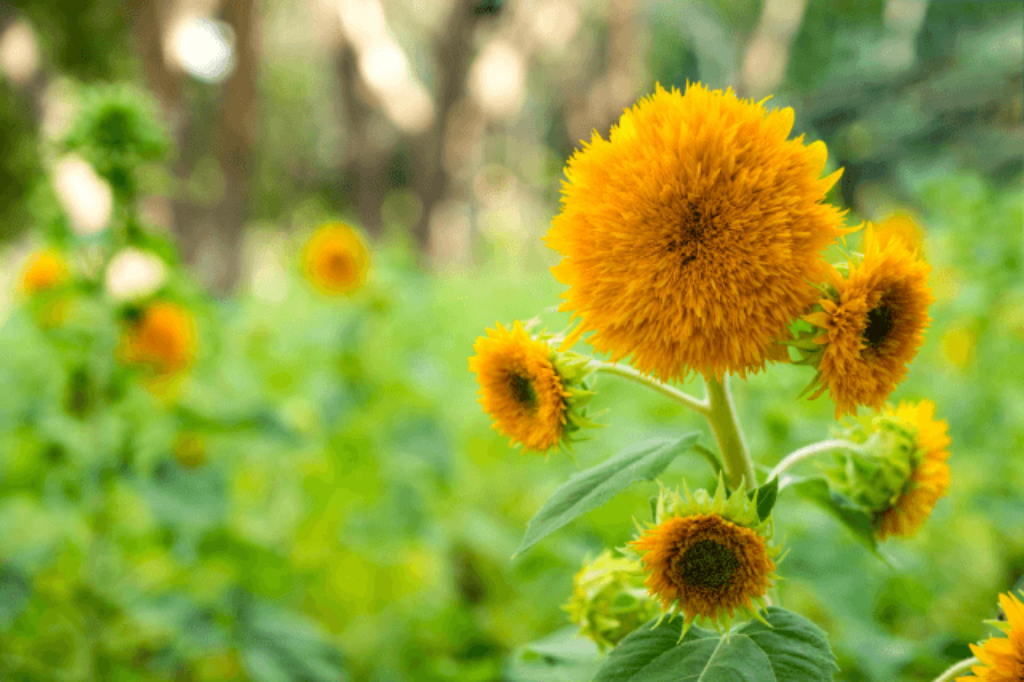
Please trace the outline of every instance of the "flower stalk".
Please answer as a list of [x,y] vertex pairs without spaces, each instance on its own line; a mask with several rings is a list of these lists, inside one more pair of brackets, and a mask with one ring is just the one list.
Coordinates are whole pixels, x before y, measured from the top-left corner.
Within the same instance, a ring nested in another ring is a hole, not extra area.
[[970,671],[973,666],[981,664],[977,658],[973,657],[956,663],[935,679],[934,682],[952,682],[957,676]]
[[718,443],[723,462],[725,473],[731,488],[735,490],[745,483],[747,490],[756,488],[757,480],[753,464],[746,447],[738,422],[728,385],[727,375],[720,381],[713,377],[707,380],[709,410],[705,414]]
[[615,363],[596,361],[591,362],[590,366],[593,370],[621,377],[628,379],[652,389],[682,405],[706,417],[710,415],[710,405],[707,400],[700,400],[651,377],[645,375],[631,367]]
[[839,450],[849,450],[860,451],[861,449],[859,445],[850,441],[839,439],[831,439],[808,445],[789,454],[774,467],[768,476],[768,480],[779,477],[783,472],[802,461],[823,454]]

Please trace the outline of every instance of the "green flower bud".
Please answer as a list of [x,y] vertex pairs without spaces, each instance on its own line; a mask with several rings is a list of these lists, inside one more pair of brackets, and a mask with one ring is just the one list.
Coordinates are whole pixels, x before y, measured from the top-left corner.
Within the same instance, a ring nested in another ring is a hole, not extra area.
[[572,621],[580,627],[580,634],[594,641],[602,651],[615,646],[629,634],[660,613],[660,608],[657,601],[648,596],[644,583],[645,577],[639,561],[626,558],[615,558],[610,550],[605,550],[596,560],[584,566],[574,579],[573,597],[563,607],[569,614]]

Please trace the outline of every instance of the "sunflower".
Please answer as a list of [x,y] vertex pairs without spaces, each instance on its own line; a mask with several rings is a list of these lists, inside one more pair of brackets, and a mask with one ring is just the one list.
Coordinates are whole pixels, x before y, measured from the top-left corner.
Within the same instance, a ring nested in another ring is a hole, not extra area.
[[366,280],[370,262],[370,253],[362,237],[351,227],[342,223],[330,223],[320,228],[307,243],[303,252],[303,269],[310,282],[322,293],[334,296],[352,294],[363,286]]
[[196,335],[194,319],[190,312],[175,303],[164,301],[153,303],[140,311],[133,312],[122,332],[120,351],[123,361],[129,364],[146,367],[157,377],[164,377],[181,373],[191,365],[196,353]]
[[876,227],[876,236],[881,246],[891,239],[900,239],[908,249],[913,250],[923,247],[924,229],[911,215],[904,213],[894,213],[883,219]]
[[683,93],[661,89],[625,112],[606,140],[597,134],[567,162],[561,210],[544,239],[563,259],[551,270],[559,281],[569,286],[560,309],[574,311],[597,351],[610,353],[613,361],[629,356],[635,368],[664,380],[683,378],[692,370],[719,377],[726,371],[760,371],[774,340],[815,300],[814,290],[806,281],[824,273],[819,253],[841,233],[841,211],[822,201],[841,173],[820,177],[828,154],[822,141],[806,146],[801,138],[787,140],[793,121],[792,109],[766,111],[762,106],[694,83]]
[[60,253],[53,249],[43,249],[32,254],[23,267],[20,279],[20,290],[30,296],[42,292],[52,290],[67,280],[69,272],[66,262]]
[[868,224],[864,239],[864,253],[861,259],[850,258],[845,277],[836,267],[830,270],[824,298],[819,299],[815,311],[803,318],[816,326],[813,343],[821,347],[807,352],[809,364],[816,364],[818,372],[811,384],[819,386],[812,400],[827,389],[835,402],[837,419],[845,414],[856,414],[859,405],[879,409],[894,389],[906,377],[908,364],[919,350],[929,323],[928,308],[934,299],[928,285],[929,265],[908,248],[902,239],[891,238],[882,243],[877,239],[872,227]]
[[843,438],[856,444],[856,448],[837,454],[835,466],[824,469],[834,491],[871,515],[877,540],[883,540],[893,535],[912,537],[929,517],[937,501],[946,494],[950,480],[947,422],[934,419],[935,404],[924,400],[917,403],[903,402],[896,408],[887,405],[879,414],[859,419],[842,433]]
[[589,423],[579,411],[591,394],[582,384],[586,371],[586,358],[570,353],[557,353],[543,338],[533,339],[521,322],[515,321],[511,330],[498,323],[474,344],[475,356],[469,358],[469,367],[476,375],[480,386],[479,399],[484,411],[494,419],[493,427],[526,449],[541,452],[554,448],[561,442],[568,444],[572,433],[580,427]]
[[972,676],[958,677],[957,682],[972,682],[978,680],[989,682],[1021,682],[1024,678],[1024,605],[1019,598],[1010,592],[999,597],[1001,607],[1006,616],[1006,622],[1000,622],[996,624],[1007,633],[1007,637],[994,637],[987,640],[979,646],[972,644],[971,649],[982,665],[972,667]]
[[947,461],[950,455],[947,449],[950,443],[945,420],[935,421],[934,416],[934,404],[926,400],[916,404],[904,402],[895,410],[888,406],[884,412],[912,431],[915,450],[913,459],[915,463],[910,476],[896,500],[876,517],[876,536],[882,540],[891,535],[912,537],[927,519],[938,500],[946,494],[950,481],[950,471]]
[[697,617],[707,620],[717,629],[727,629],[737,613],[759,618],[756,607],[765,608],[764,596],[773,579],[778,548],[769,546],[772,525],[770,519],[760,520],[754,505],[742,487],[726,499],[724,485],[720,480],[718,490],[712,500],[703,489],[692,495],[686,490],[683,496],[664,490],[659,498],[656,524],[642,531],[642,536],[628,544],[641,555],[641,561],[649,575],[645,583],[651,595],[660,599],[664,611],[683,611],[685,620],[684,633]]

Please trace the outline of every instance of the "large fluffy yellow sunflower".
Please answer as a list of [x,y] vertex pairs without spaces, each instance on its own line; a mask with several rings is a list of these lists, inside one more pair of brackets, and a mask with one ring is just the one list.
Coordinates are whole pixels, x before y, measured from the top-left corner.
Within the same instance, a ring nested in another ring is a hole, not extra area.
[[928,518],[938,500],[946,494],[950,481],[950,471],[947,461],[950,455],[948,448],[951,441],[947,434],[947,421],[934,419],[934,404],[926,400],[915,404],[904,402],[895,410],[890,407],[886,408],[885,415],[892,417],[912,432],[915,451],[913,459],[915,463],[910,476],[899,495],[888,508],[877,515],[876,535],[880,540],[892,535],[912,537]]
[[1021,682],[1024,678],[1024,605],[1016,595],[1010,593],[999,596],[999,600],[1006,617],[1006,622],[999,624],[1008,637],[994,637],[987,640],[979,646],[971,644],[971,650],[980,661],[981,665],[972,668],[973,676],[957,677],[957,682],[976,682],[980,680],[987,682]]
[[541,452],[557,447],[560,441],[568,444],[574,431],[589,423],[580,410],[592,394],[581,385],[587,371],[587,358],[570,353],[559,353],[542,338],[532,338],[520,321],[515,321],[511,330],[498,323],[474,344],[475,356],[469,358],[469,367],[477,376],[481,406],[494,420],[493,427],[526,449]]
[[804,279],[824,275],[819,253],[842,232],[840,211],[823,201],[840,172],[821,178],[827,155],[824,143],[804,144],[802,137],[787,140],[793,121],[792,109],[766,111],[762,106],[694,83],[683,93],[661,89],[625,112],[606,140],[597,134],[567,162],[561,210],[544,240],[563,257],[552,271],[557,279],[568,286],[562,307],[582,319],[582,329],[595,331],[588,343],[617,360],[629,356],[634,367],[667,381],[696,370],[707,376],[761,369],[774,340],[785,332],[789,323],[812,303],[816,294]]
[[771,537],[771,520],[759,521],[755,507],[742,488],[726,499],[722,482],[712,500],[703,489],[692,495],[687,490],[683,496],[663,490],[658,505],[658,517],[655,525],[644,530],[639,538],[628,544],[641,555],[641,563],[649,574],[646,584],[651,595],[660,599],[664,611],[683,611],[686,630],[698,616],[709,622],[717,629],[727,628],[737,612],[757,618],[757,608],[766,606],[763,598],[773,579],[778,548],[766,544]]
[[303,269],[310,282],[322,293],[334,296],[351,294],[361,288],[365,283],[370,263],[370,253],[362,237],[351,227],[342,223],[330,223],[320,228],[305,246],[303,253]]
[[845,414],[856,414],[859,405],[879,409],[894,389],[906,376],[908,363],[913,359],[923,342],[925,330],[929,325],[928,307],[934,299],[928,285],[929,265],[908,248],[904,240],[893,238],[880,243],[870,225],[865,230],[863,258],[849,261],[846,276],[833,268],[829,273],[827,295],[818,301],[817,311],[804,317],[822,331],[814,340],[823,348],[813,362],[819,368],[814,383],[820,384],[812,399],[827,389],[835,402],[837,418]]

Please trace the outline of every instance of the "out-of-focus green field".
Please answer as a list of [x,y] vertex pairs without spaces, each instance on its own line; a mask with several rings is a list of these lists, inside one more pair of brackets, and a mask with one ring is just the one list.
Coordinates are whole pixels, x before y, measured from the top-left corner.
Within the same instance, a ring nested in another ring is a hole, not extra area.
[[[558,484],[578,468],[565,454],[525,457],[510,450],[475,402],[475,383],[466,366],[474,338],[497,320],[525,319],[556,303],[559,286],[546,272],[500,257],[469,274],[433,277],[411,268],[401,247],[379,249],[370,285],[354,300],[324,301],[292,271],[274,301],[253,296],[208,306],[200,320],[200,358],[176,405],[169,407],[133,383],[106,408],[79,418],[67,414],[67,359],[18,308],[0,333],[0,529],[0,662],[8,679],[338,679],[496,680],[511,651],[567,624],[560,606],[584,557],[627,540],[655,485],[641,485],[512,561],[526,522]],[[924,680],[967,652],[967,643],[984,636],[981,620],[994,616],[994,597],[1018,579],[1024,562],[1024,466],[1024,364],[1019,359],[1024,336],[1020,191],[996,191],[978,177],[936,174],[918,185],[937,300],[926,344],[893,399],[932,399],[951,428],[953,485],[917,539],[886,543],[895,570],[869,555],[830,516],[786,496],[776,509],[777,531],[792,551],[781,566],[783,604],[815,620],[830,634],[846,680]],[[833,424],[831,403],[793,400],[810,376],[799,367],[777,366],[734,387],[752,451],[764,464],[825,435]],[[640,388],[604,376],[594,403],[607,426],[577,448],[578,467],[591,466],[636,439],[703,428],[696,417]],[[202,462],[184,466],[174,457],[175,441],[184,430],[202,442]],[[710,482],[698,458],[675,462],[665,479],[686,474],[692,485]],[[99,342],[92,361],[102,366],[109,340]],[[544,322],[557,329],[565,316],[548,313]]]

